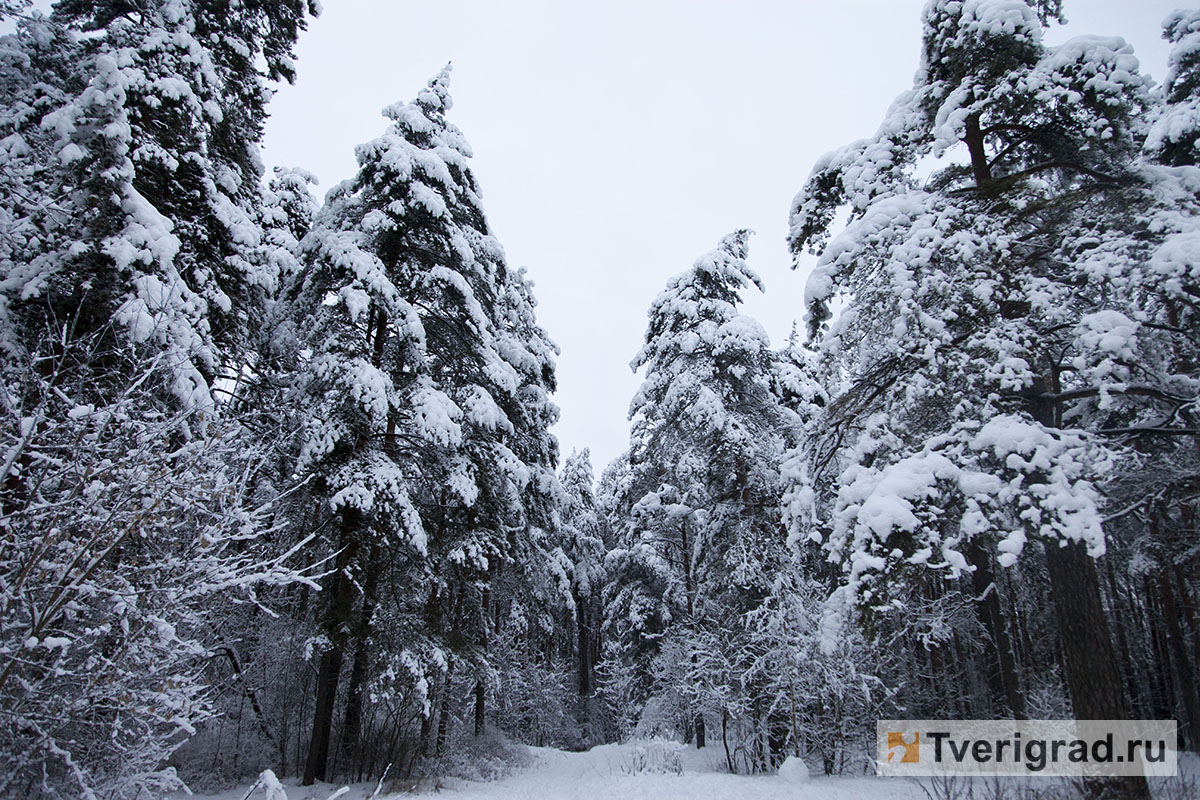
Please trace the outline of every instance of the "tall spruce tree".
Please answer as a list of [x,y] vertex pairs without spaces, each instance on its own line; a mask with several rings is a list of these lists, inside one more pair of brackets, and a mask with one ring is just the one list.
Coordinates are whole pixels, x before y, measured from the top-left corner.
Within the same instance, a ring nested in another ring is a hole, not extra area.
[[[548,431],[558,412],[548,398],[554,387],[554,347],[537,324],[529,282],[506,266],[503,252],[488,228],[462,134],[444,118],[451,105],[448,66],[410,103],[399,103],[384,111],[394,122],[384,135],[358,148],[359,175],[333,190],[304,244],[310,263],[294,290],[297,327],[306,337],[300,390],[311,411],[300,465],[311,475],[319,515],[332,523],[328,549],[335,561],[324,617],[326,635],[305,781],[326,776],[342,662],[352,644],[355,652],[342,735],[348,743],[361,737],[361,693],[373,659],[410,650],[421,664],[411,679],[447,694],[467,670],[476,702],[477,729],[483,726],[488,673],[488,634],[498,616],[493,586],[507,571],[508,603],[533,590],[542,569],[539,533],[554,521],[557,445]],[[380,637],[369,624],[377,600],[364,587],[379,587],[377,571],[389,571],[396,605],[378,611],[397,621],[396,637]],[[352,625],[356,607],[363,623]]]
[[773,566],[785,551],[778,525],[778,464],[784,445],[778,397],[773,393],[772,353],[761,325],[737,311],[742,290],[762,283],[745,262],[749,232],[743,230],[725,237],[714,251],[698,259],[692,269],[674,278],[651,306],[645,344],[630,366],[645,369],[645,380],[631,402],[632,430],[629,485],[625,489],[625,536],[609,559],[612,569],[606,598],[611,632],[633,655],[626,667],[634,672],[648,696],[681,708],[677,724],[702,747],[706,743],[706,717],[719,712],[722,678],[703,667],[695,650],[707,637],[739,637],[742,616],[766,597]]
[[578,695],[587,699],[595,693],[596,664],[600,656],[600,630],[603,619],[601,596],[605,578],[605,548],[603,522],[594,492],[594,480],[589,450],[585,448],[566,459],[558,477],[567,497],[562,511],[563,533],[561,546],[569,566],[575,633],[574,649],[576,661]]

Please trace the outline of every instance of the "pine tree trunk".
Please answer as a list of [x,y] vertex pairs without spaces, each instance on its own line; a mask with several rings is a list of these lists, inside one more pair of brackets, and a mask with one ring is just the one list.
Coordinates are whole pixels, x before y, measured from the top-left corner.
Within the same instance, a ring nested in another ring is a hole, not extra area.
[[433,723],[435,715],[433,702],[433,698],[430,698],[431,701],[428,713],[422,716],[419,737],[419,745],[418,752],[421,757],[428,755],[431,749],[431,743]]
[[961,638],[957,631],[952,631],[951,638],[952,647],[950,654],[953,661],[953,668],[950,681],[954,704],[957,710],[958,718],[963,719],[969,719],[975,716],[970,699],[964,685],[968,675],[978,671],[968,669]]
[[1187,740],[1193,752],[1200,752],[1200,742],[1196,732],[1200,730],[1200,702],[1197,698],[1196,677],[1192,662],[1188,655],[1183,633],[1180,623],[1180,614],[1172,588],[1169,573],[1160,572],[1158,578],[1160,596],[1163,604],[1167,643],[1176,679],[1178,704],[1185,716],[1183,728],[1187,731]]
[[[1095,564],[1081,542],[1071,542],[1062,547],[1049,541],[1045,548],[1065,673],[1076,719],[1086,720],[1121,720],[1130,718],[1129,708],[1122,689],[1123,683],[1106,621]],[[1103,791],[1114,797],[1150,799],[1148,784],[1143,776],[1088,781],[1089,791],[1096,797]]]
[[727,734],[728,720],[728,709],[722,706],[722,741],[728,769],[732,775],[736,772],[734,763],[730,752]]
[[988,672],[989,682],[996,697],[1006,704],[1015,719],[1026,719],[1025,699],[1020,687],[1014,651],[1006,620],[1003,616],[999,595],[999,585],[996,580],[990,555],[978,540],[973,540],[968,548],[967,555],[974,570],[972,574],[973,589],[976,597],[976,609],[989,635],[986,641],[989,659]]
[[800,758],[800,741],[798,727],[794,677],[795,673],[794,665],[789,661],[789,692],[791,724],[791,729],[793,748],[793,753],[796,758]]
[[[1184,569],[1178,565],[1173,570],[1181,614],[1181,620],[1187,633],[1192,652],[1197,657],[1192,661],[1200,663],[1200,618],[1195,593],[1190,590]],[[1200,692],[1200,685],[1196,688]],[[1200,737],[1200,730],[1196,733]]]
[[[478,642],[481,657],[486,661],[489,640],[488,629],[492,614],[491,609],[493,605],[500,606],[499,601],[493,604],[491,588],[488,584],[481,589],[480,598]],[[474,734],[477,738],[484,734],[486,717],[486,688],[481,667],[477,676],[477,680],[474,691]],[[553,655],[550,651],[547,656],[548,663]],[[549,648],[552,644],[548,640],[546,644]]]
[[341,751],[346,773],[356,773],[356,779],[361,779],[362,763],[360,741],[362,722],[364,689],[370,657],[369,646],[370,623],[376,606],[379,565],[379,554],[377,546],[371,546],[369,554],[363,591],[363,602],[354,635],[354,649],[353,664],[348,685],[346,711],[341,740]]
[[1129,701],[1131,713],[1136,716],[1138,708],[1142,706],[1139,688],[1136,678],[1136,668],[1129,644],[1129,629],[1134,623],[1134,617],[1127,605],[1126,599],[1119,586],[1113,568],[1113,560],[1106,558],[1105,579],[1108,590],[1113,619],[1113,628],[1116,635],[1116,646],[1125,683],[1126,695]]
[[980,118],[978,114],[971,114],[966,120],[966,129],[964,141],[967,146],[972,166],[973,174],[977,188],[986,189],[992,181],[991,168],[986,154],[984,138],[980,125]]
[[313,726],[302,784],[304,786],[312,785],[316,780],[325,780],[333,713],[334,698],[336,697],[338,680],[343,658],[341,645],[334,645],[322,655],[317,678],[317,692],[313,718]]
[[435,756],[440,757],[447,741],[451,698],[453,661],[449,661],[447,667],[440,707],[435,748]]
[[474,735],[478,737],[483,735],[485,730],[486,694],[486,689],[481,677],[476,684],[474,692],[475,703],[474,712]]
[[589,633],[589,608],[587,599],[576,589],[575,599],[577,631],[578,691],[580,698],[591,696],[592,674],[592,665],[590,660]]
[[[1095,623],[1103,614],[1094,573],[1082,544],[1074,542],[1060,546],[1054,542],[1046,542],[1045,550],[1067,682],[1077,717],[1083,719],[1119,719],[1125,716],[1123,696],[1114,691],[1112,687],[1120,684],[1110,639]],[[1115,707],[1120,713],[1110,714]],[[1085,666],[1090,663],[1094,666],[1090,670]]]
[[318,672],[312,732],[302,785],[311,785],[317,780],[325,780],[335,703],[344,655],[344,647],[353,605],[353,583],[348,574],[357,545],[356,537],[357,529],[356,520],[348,516],[343,519],[339,554],[335,563],[337,568],[331,578],[331,584],[328,588],[331,604],[327,612],[324,628],[330,643],[328,648],[322,655]]
[[1164,614],[1158,603],[1149,576],[1143,580],[1142,595],[1147,606],[1146,617],[1148,622],[1151,666],[1150,671],[1152,690],[1152,710],[1154,718],[1168,718],[1172,712],[1171,698],[1175,695],[1174,681],[1171,673],[1169,651],[1162,625]]
[[[1061,657],[1076,720],[1125,720],[1131,718],[1129,704],[1123,690],[1123,682],[1108,625],[1095,563],[1082,542],[1073,541],[1063,544],[1049,540],[1044,546],[1058,631]],[[1061,425],[1061,406],[1045,397],[1061,392],[1057,371],[1033,385],[1029,398],[1031,415],[1041,424],[1051,428]],[[1089,794],[1141,800],[1150,800],[1149,786],[1144,776],[1085,780]]]

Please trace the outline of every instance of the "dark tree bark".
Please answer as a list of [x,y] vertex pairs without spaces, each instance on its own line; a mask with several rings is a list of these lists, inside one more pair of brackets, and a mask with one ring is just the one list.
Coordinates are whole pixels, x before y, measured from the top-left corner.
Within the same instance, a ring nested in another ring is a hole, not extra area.
[[[1123,691],[1123,683],[1106,621],[1095,564],[1082,543],[1073,541],[1063,546],[1048,541],[1045,547],[1064,668],[1076,719],[1086,720],[1121,720],[1130,718],[1129,707]],[[1149,800],[1151,794],[1144,776],[1087,781],[1089,790],[1094,795]]]
[[311,785],[317,780],[325,780],[333,713],[333,708],[343,657],[342,646],[336,645],[327,650],[322,656],[319,668],[317,683],[317,692],[313,720],[313,727],[302,785],[306,786]]
[[1136,667],[1130,644],[1130,629],[1135,623],[1135,619],[1118,584],[1111,559],[1106,559],[1105,574],[1109,597],[1109,604],[1112,611],[1113,629],[1116,636],[1116,645],[1125,685],[1126,695],[1129,700],[1131,713],[1137,715],[1137,709],[1142,706],[1140,689],[1138,685]]
[[486,700],[486,689],[483,680],[479,679],[476,684],[474,692],[475,707],[474,708],[474,733],[475,737],[482,736],[485,730]]
[[575,593],[575,599],[577,630],[578,692],[580,697],[589,697],[592,692],[592,666],[589,630],[590,620],[588,599],[577,589]]
[[1149,577],[1145,577],[1142,588],[1146,608],[1145,613],[1148,625],[1150,649],[1150,659],[1149,672],[1151,680],[1152,693],[1151,700],[1153,716],[1157,718],[1166,718],[1171,715],[1172,703],[1171,698],[1175,696],[1174,680],[1170,667],[1170,656],[1162,621],[1164,614]]
[[328,589],[330,601],[323,626],[331,644],[322,655],[318,672],[312,732],[302,785],[311,785],[317,780],[325,780],[326,776],[334,708],[354,598],[353,583],[348,574],[357,548],[357,521],[351,515],[342,519],[339,555],[335,561],[336,569],[331,577]]
[[989,635],[986,641],[989,683],[996,699],[1005,704],[1015,719],[1026,719],[1025,700],[1020,684],[1012,641],[1001,607],[999,591],[990,555],[978,540],[974,540],[967,550],[968,559],[973,567],[972,582],[979,617]]
[[735,766],[732,757],[729,747],[727,732],[728,724],[728,710],[723,707],[722,710],[722,727],[721,725],[722,740],[727,766],[731,774],[736,772]]
[[1196,676],[1192,661],[1189,657],[1183,631],[1180,622],[1180,611],[1172,588],[1169,572],[1160,572],[1158,578],[1158,587],[1163,606],[1166,629],[1166,638],[1178,690],[1177,697],[1185,716],[1183,728],[1186,732],[1186,739],[1193,752],[1200,752],[1200,742],[1196,732],[1200,730],[1200,701],[1197,697]]
[[980,118],[978,114],[971,114],[966,121],[966,132],[964,141],[967,146],[972,166],[973,175],[977,188],[986,189],[992,180],[991,169],[986,155],[984,137],[980,125]]
[[[1197,605],[1195,592],[1191,590],[1184,569],[1177,564],[1173,571],[1178,595],[1182,621],[1190,641],[1192,652],[1196,657],[1193,662],[1200,662],[1200,612]],[[1188,524],[1194,525],[1194,520]]]
[[[1123,720],[1131,718],[1130,707],[1123,689],[1123,682],[1102,599],[1097,569],[1084,544],[1078,541],[1066,542],[1046,541],[1045,551],[1059,640],[1061,659],[1076,720]],[[1061,391],[1057,369],[1052,366],[1050,375],[1035,383],[1028,398],[1031,414],[1040,423],[1048,427],[1060,427],[1062,413],[1061,402],[1046,398],[1057,396]],[[1086,781],[1089,793],[1097,797],[1101,795],[1136,800],[1151,800],[1146,778],[1139,776]]]
[[1054,542],[1047,542],[1046,554],[1059,633],[1068,685],[1077,719],[1128,719],[1128,706],[1122,690],[1122,683],[1101,600],[1096,570],[1082,543],[1074,542],[1061,546]]
[[440,706],[435,749],[435,756],[440,757],[447,741],[450,710],[453,660],[448,662]]
[[377,546],[372,546],[369,553],[363,590],[363,600],[357,626],[354,631],[354,649],[353,664],[349,679],[345,717],[341,740],[341,751],[346,773],[354,773],[356,780],[361,780],[362,763],[360,742],[363,711],[363,698],[370,658],[369,644],[370,622],[376,606],[379,569],[379,555]]

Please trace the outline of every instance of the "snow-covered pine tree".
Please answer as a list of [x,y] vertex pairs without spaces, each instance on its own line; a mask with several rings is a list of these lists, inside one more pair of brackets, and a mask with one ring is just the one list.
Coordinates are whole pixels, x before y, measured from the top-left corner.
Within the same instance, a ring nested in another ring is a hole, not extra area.
[[[822,601],[836,586],[837,573],[809,543],[791,537],[787,555],[773,563],[774,572],[766,576],[771,589],[761,604],[747,612],[743,679],[760,686],[762,694],[769,699],[768,714],[773,720],[767,738],[776,755],[785,752],[799,756],[802,749],[819,756],[827,774],[840,772],[870,745],[863,738],[861,720],[886,716],[894,694],[895,673],[887,668],[898,659],[891,642],[875,642],[835,615],[828,614]],[[772,355],[772,387],[780,412],[780,428],[786,449],[780,470],[784,480],[794,480],[805,468],[805,443],[818,436],[830,395],[819,380],[815,354],[801,344],[794,326],[786,344]],[[745,723],[751,712],[747,696],[725,691],[731,711],[723,717],[723,737],[727,766],[732,772],[750,767],[737,755],[755,750],[737,746],[759,733]],[[720,664],[720,648],[713,648],[706,660]]]
[[[3,655],[0,689],[6,707],[3,794],[124,797],[178,784],[166,758],[215,708],[205,672],[219,619],[235,604],[257,604],[256,589],[302,580],[270,539],[268,498],[254,497],[267,456],[246,429],[214,412],[213,383],[223,365],[240,363],[253,303],[271,284],[249,257],[257,240],[259,124],[219,125],[243,113],[261,119],[266,87],[303,23],[303,5],[231,6],[221,24],[234,32],[224,39],[195,20],[196,5],[184,2],[128,4],[63,2],[50,18],[29,17],[0,46],[0,182],[5,188],[0,199],[0,413],[4,415],[0,511]],[[241,54],[241,73],[222,62],[222,47]]]
[[575,650],[578,694],[582,699],[592,696],[595,690],[595,668],[600,656],[602,614],[601,593],[605,579],[604,561],[607,550],[604,540],[604,525],[594,493],[594,479],[589,450],[585,448],[566,459],[560,471],[559,479],[566,496],[562,514],[562,549],[570,569],[571,592],[574,608]]
[[[466,161],[472,153],[461,132],[444,118],[451,105],[448,66],[412,104],[395,110],[397,127],[416,148],[410,208],[396,238],[412,249],[414,266],[428,270],[414,284],[426,332],[430,374],[460,412],[461,440],[425,465],[427,528],[439,532],[431,537],[436,579],[432,585],[450,611],[442,625],[450,632],[448,649],[471,669],[457,672],[461,680],[473,680],[475,732],[483,732],[488,678],[493,668],[487,655],[488,634],[506,617],[527,617],[532,629],[546,631],[549,584],[545,563],[545,531],[551,527],[557,503],[557,443],[547,430],[559,413],[548,397],[555,387],[554,360],[557,350],[536,322],[531,283],[507,266],[504,253],[486,221],[478,188]],[[422,174],[423,151],[432,151],[445,162],[445,174]],[[448,223],[448,233],[429,237],[420,226]],[[445,210],[424,190],[425,185],[436,186]]]
[[673,279],[651,306],[645,344],[630,366],[645,369],[644,381],[631,403],[632,430],[629,485],[625,488],[623,537],[609,557],[610,575],[606,591],[607,629],[631,656],[625,668],[633,671],[645,695],[679,708],[680,729],[704,746],[706,715],[723,712],[706,688],[720,682],[702,668],[692,649],[705,635],[740,636],[741,615],[761,602],[784,549],[778,522],[778,464],[785,443],[781,411],[773,390],[772,354],[762,326],[737,311],[742,290],[762,283],[745,262],[749,232],[741,230],[724,238],[716,249],[696,261],[692,269]]
[[[1156,605],[1161,623],[1158,640],[1166,639],[1167,653],[1146,646],[1155,640],[1154,626],[1134,625],[1135,616],[1113,596],[1114,624],[1122,627],[1118,637],[1126,674],[1136,673],[1138,660],[1156,664],[1143,683],[1155,681],[1152,673],[1177,675],[1169,700],[1155,713],[1170,713],[1183,722],[1184,738],[1194,752],[1200,752],[1200,678],[1194,666],[1200,662],[1200,617],[1195,610],[1200,593],[1200,577],[1188,566],[1194,562],[1197,545],[1194,523],[1198,509],[1195,487],[1200,476],[1200,457],[1193,437],[1200,425],[1192,400],[1198,375],[1196,344],[1200,339],[1198,249],[1195,169],[1200,162],[1200,54],[1200,10],[1178,10],[1166,16],[1163,35],[1172,45],[1163,96],[1156,95],[1157,107],[1142,150],[1149,160],[1175,169],[1146,165],[1146,179],[1162,202],[1146,220],[1164,238],[1136,283],[1145,296],[1145,309],[1137,335],[1154,353],[1166,392],[1158,408],[1126,410],[1106,421],[1107,431],[1125,438],[1136,455],[1106,490],[1113,505],[1127,511],[1111,521],[1112,530],[1129,544],[1120,554],[1127,564],[1126,597],[1136,581],[1140,593]],[[1156,658],[1138,658],[1126,642],[1140,640]],[[1148,714],[1143,697],[1139,713]]]
[[32,0],[0,0],[0,20],[25,12],[32,4]]
[[[924,10],[924,49],[915,87],[895,101],[877,135],[822,158],[792,208],[792,245],[795,252],[812,245],[822,256],[806,290],[811,332],[817,337],[834,395],[825,416],[825,434],[811,443],[807,468],[790,491],[793,533],[818,539],[843,565],[855,603],[882,612],[905,603],[905,588],[930,568],[952,577],[988,567],[977,556],[1011,567],[1032,541],[1045,550],[1069,695],[1079,718],[1120,718],[1128,713],[1093,560],[1106,551],[1102,486],[1115,464],[1135,464],[1128,428],[1185,427],[1177,413],[1196,395],[1175,354],[1195,349],[1162,310],[1161,285],[1148,265],[1166,265],[1195,228],[1194,175],[1153,169],[1140,162],[1140,121],[1152,100],[1135,58],[1120,38],[1082,37],[1048,48],[1034,9],[1018,1],[933,1]],[[922,185],[917,179],[920,158],[943,155],[952,161]],[[851,223],[828,243],[836,209],[849,206]],[[992,641],[1003,652],[1003,620],[988,621]],[[830,301],[846,297],[846,309],[830,320]]]
[[[387,247],[390,196],[407,191],[409,175],[390,173],[379,152],[394,140],[401,152],[406,142],[392,133],[390,139],[359,148],[360,174],[331,191],[304,244],[308,263],[290,291],[294,329],[298,332],[296,396],[306,418],[298,469],[310,478],[311,502],[298,508],[304,526],[327,529],[326,552],[334,559],[319,623],[323,632],[312,726],[304,772],[305,784],[327,777],[336,706],[346,652],[353,648],[361,685],[341,693],[353,697],[361,691],[369,652],[356,646],[368,636],[367,628],[352,624],[356,603],[369,623],[376,598],[365,595],[367,583],[376,586],[385,561],[422,561],[427,553],[427,536],[413,496],[419,493],[419,465],[426,451],[455,444],[461,430],[451,416],[452,402],[433,382],[426,367],[424,326],[412,302],[412,286],[421,278],[408,253]],[[389,573],[386,580],[403,584],[413,580],[410,575]],[[403,201],[395,207],[398,218],[406,211]],[[375,580],[366,581],[366,570],[374,571]],[[357,587],[365,588],[360,602]],[[353,627],[357,641],[349,641]]]
[[584,746],[608,741],[610,724],[603,704],[597,701],[597,665],[601,657],[603,613],[602,594],[605,582],[606,525],[598,506],[589,449],[584,448],[566,459],[558,475],[563,493],[559,514],[559,524],[551,539],[551,570],[559,585],[562,601],[558,607],[555,639],[574,680],[571,703],[577,733],[574,743]]
[[[319,514],[336,522],[328,551],[338,553],[326,615],[327,642],[321,664],[322,686],[305,778],[309,782],[326,774],[338,681],[354,607],[361,609],[342,738],[352,749],[365,731],[356,699],[373,673],[392,672],[392,690],[421,709],[432,686],[443,698],[467,681],[475,698],[477,727],[482,727],[489,676],[488,634],[501,614],[492,584],[506,572],[507,604],[520,602],[515,584],[531,592],[546,571],[539,532],[554,523],[557,446],[547,430],[558,414],[548,397],[554,386],[554,347],[537,325],[529,283],[506,267],[503,252],[487,226],[463,136],[444,116],[450,105],[448,66],[410,103],[398,103],[384,111],[394,122],[383,136],[358,147],[359,175],[333,190],[304,245],[311,263],[295,290],[297,329],[306,336],[303,393],[311,410],[301,467],[311,475]],[[356,598],[351,578],[362,569],[401,569],[387,578],[394,599],[377,613],[395,622],[387,636],[369,626],[371,597]],[[405,688],[386,663],[399,657],[412,684]],[[423,736],[443,739],[444,720],[425,724]],[[445,717],[445,702],[423,713]]]
[[[573,665],[565,656],[572,631],[562,629],[573,602],[567,568],[560,549],[557,532],[563,528],[564,495],[554,471],[558,461],[558,443],[548,429],[558,420],[558,409],[549,396],[556,386],[555,365],[558,349],[538,323],[532,282],[526,278],[524,269],[507,269],[501,260],[498,271],[501,293],[497,301],[498,351],[520,376],[517,392],[501,404],[514,429],[503,440],[528,473],[516,487],[519,513],[505,524],[508,529],[507,551],[492,571],[487,600],[490,607],[489,634],[500,646],[491,648],[487,660],[500,676],[493,703],[497,724],[524,740],[575,747],[580,743],[570,679]],[[477,692],[475,708],[478,733],[486,713],[486,698]],[[525,731],[512,724],[519,719]]]
[[[633,475],[627,449],[606,465],[597,483],[596,502],[606,531],[605,580],[601,590],[600,657],[595,669],[597,695],[601,700],[617,739],[623,739],[633,734],[643,713],[649,692],[644,672],[635,667],[648,663],[654,652],[654,638],[668,625],[669,617],[661,599],[666,566],[650,547],[634,541],[630,513]],[[612,578],[619,570],[626,576],[622,583]]]
[[43,72],[8,85],[18,91],[4,106],[15,110],[8,123],[8,169],[24,170],[31,159],[37,164],[47,203],[15,201],[12,213],[29,225],[54,228],[54,236],[36,236],[34,253],[26,236],[21,267],[5,271],[8,311],[38,336],[69,323],[75,336],[110,330],[115,346],[139,346],[144,358],[159,355],[164,384],[184,407],[212,405],[211,384],[222,369],[243,359],[249,320],[258,319],[259,303],[278,283],[273,264],[253,258],[260,236],[256,222],[261,172],[258,149],[269,91],[267,80],[291,77],[290,50],[311,9],[305,0],[278,3],[206,4],[163,0],[132,10],[122,4],[68,0],[56,4],[51,19],[25,21],[9,52],[16,59],[30,58]]
[[282,285],[290,284],[301,267],[301,241],[310,231],[319,206],[309,187],[317,184],[317,178],[307,171],[299,168],[288,169],[276,167],[268,185],[263,191],[260,212],[264,253],[259,259],[273,260]]
[[1154,121],[1145,143],[1146,150],[1163,163],[1175,166],[1196,165],[1200,157],[1200,10],[1180,10],[1172,13],[1164,22],[1163,37],[1172,44],[1164,86],[1165,104]]

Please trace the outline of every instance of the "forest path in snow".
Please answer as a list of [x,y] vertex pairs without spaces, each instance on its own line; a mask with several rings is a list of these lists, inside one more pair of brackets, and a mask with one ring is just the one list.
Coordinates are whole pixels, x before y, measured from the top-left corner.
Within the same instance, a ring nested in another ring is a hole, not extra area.
[[504,780],[486,784],[463,784],[442,790],[438,797],[456,800],[642,800],[880,800],[887,797],[902,800],[925,798],[919,786],[909,782],[871,777],[816,777],[804,784],[791,783],[775,775],[741,776],[722,771],[719,762],[724,757],[716,748],[707,753],[693,749],[683,751],[683,774],[645,772],[631,773],[637,755],[629,745],[605,745],[580,754],[544,749],[536,751],[537,764]]
[[[426,797],[441,800],[928,800],[928,796],[917,781],[869,776],[814,776],[806,783],[797,783],[776,775],[743,776],[728,774],[720,746],[703,750],[658,743],[600,745],[586,752],[567,752],[551,748],[527,748],[531,763],[504,778],[485,783],[447,778],[430,783],[420,783],[410,791],[377,791],[376,782],[355,784],[340,792],[337,784],[320,783],[309,787],[298,787],[293,779],[283,781],[280,788],[290,800],[365,800],[405,800]],[[1159,799],[1192,798],[1200,786],[1200,759],[1184,753],[1180,765],[1181,779],[1170,779],[1171,786],[1155,790]],[[247,796],[248,785],[213,795],[198,793],[188,800],[285,800],[259,786]],[[681,773],[641,771],[647,764],[662,766],[664,753],[678,752]],[[1036,781],[1043,790],[1059,780]],[[175,794],[170,800],[183,800],[186,795]]]
[[[432,786],[422,786],[413,793],[379,793],[378,800],[396,800],[426,796],[440,800],[878,800],[924,800],[925,796],[918,785],[909,781],[873,777],[815,776],[807,783],[794,783],[776,775],[741,776],[729,774],[724,768],[724,756],[720,748],[685,748],[680,753],[681,774],[636,770],[647,754],[636,745],[602,745],[585,752],[574,753],[548,748],[529,748],[532,764],[502,779],[487,783],[445,779]],[[336,787],[324,783],[314,787],[300,787],[284,782],[288,800],[326,800]],[[355,785],[339,800],[364,800],[373,794],[375,786]],[[651,751],[649,761],[655,763],[657,754]],[[251,800],[261,798],[261,791],[252,795]]]

